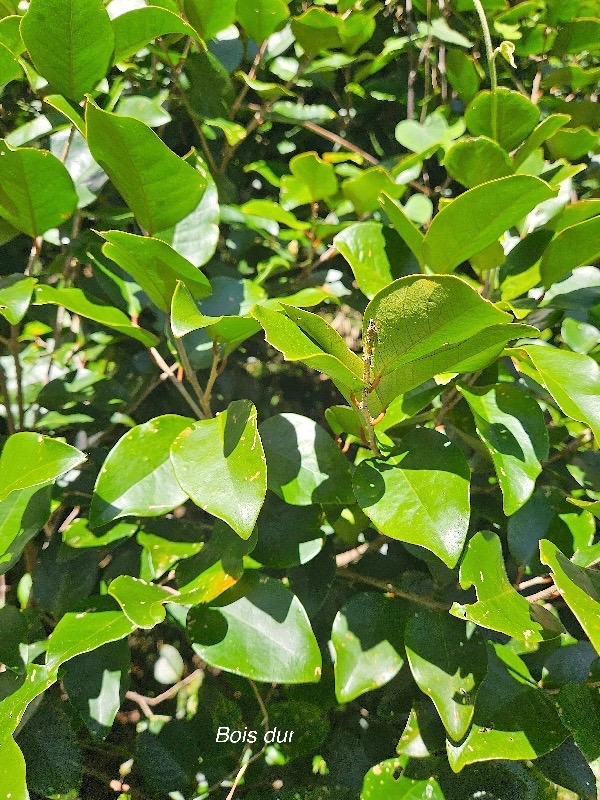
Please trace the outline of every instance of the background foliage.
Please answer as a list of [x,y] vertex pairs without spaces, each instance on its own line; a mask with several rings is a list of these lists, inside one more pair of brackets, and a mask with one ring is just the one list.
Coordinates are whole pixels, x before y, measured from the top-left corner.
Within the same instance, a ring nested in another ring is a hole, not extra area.
[[[0,463],[0,798],[189,798],[421,800],[596,798],[600,763],[600,542],[597,535],[600,497],[600,270],[600,162],[598,158],[598,0],[335,1],[233,0],[0,0],[0,381],[3,447]],[[258,732],[257,742],[216,743],[218,728]],[[262,745],[262,733],[294,729],[293,742]]]

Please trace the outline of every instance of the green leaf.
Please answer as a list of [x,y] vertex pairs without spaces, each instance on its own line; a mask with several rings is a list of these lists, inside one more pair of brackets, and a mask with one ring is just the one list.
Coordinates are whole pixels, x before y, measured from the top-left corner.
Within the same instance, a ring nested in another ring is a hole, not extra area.
[[398,123],[395,129],[395,138],[402,146],[415,153],[424,153],[442,144],[448,136],[449,127],[445,117],[440,113],[429,114],[423,123],[408,119]]
[[353,474],[353,487],[357,502],[379,531],[392,538],[421,546],[434,553],[449,567],[455,567],[461,554],[467,534],[470,510],[469,495],[469,482],[470,474],[468,464],[460,449],[441,434],[433,430],[421,428],[409,432],[387,458],[373,458],[361,461]]
[[114,44],[113,30],[102,0],[31,0],[28,10],[21,23],[21,34],[30,56],[37,70],[57,92],[75,101],[80,101],[86,93],[92,91],[98,82],[104,78],[110,67]]
[[63,542],[69,547],[75,549],[82,549],[104,547],[116,541],[131,537],[138,529],[138,522],[118,522],[105,528],[101,531],[93,531],[88,520],[82,516],[70,523],[62,532]]
[[178,484],[170,458],[170,449],[175,439],[185,430],[194,424],[194,419],[172,415],[164,415],[129,430],[112,449],[105,460],[95,485],[90,512],[90,523],[94,528],[125,516],[151,517],[160,516],[186,503],[187,495]]
[[188,54],[185,63],[185,73],[189,81],[188,99],[190,111],[196,116],[206,119],[222,118],[227,119],[232,105],[235,99],[235,90],[229,73],[220,61],[209,51],[203,49],[199,52]]
[[289,165],[292,175],[284,175],[281,180],[281,205],[288,210],[304,204],[313,203],[327,198],[335,194],[337,190],[337,180],[333,165],[325,162],[313,151],[299,154],[291,159]]
[[472,188],[481,184],[511,175],[514,171],[511,160],[506,151],[490,138],[482,136],[476,138],[463,140],[455,143],[447,152],[444,161],[444,165],[452,177],[467,188]]
[[556,699],[562,723],[571,731],[579,749],[590,764],[600,758],[600,696],[596,688],[589,686],[569,683],[561,688]]
[[475,695],[486,672],[486,650],[484,642],[476,636],[467,637],[465,624],[453,619],[447,613],[421,610],[407,622],[405,637],[406,654],[414,679],[421,690],[431,698],[450,737],[458,742],[469,729],[473,715]]
[[166,243],[158,239],[134,235],[121,231],[106,231],[99,234],[108,241],[102,246],[102,252],[134,278],[152,301],[165,312],[169,312],[174,291],[179,281],[183,282],[194,297],[200,299],[209,296],[212,291],[209,281],[198,269]]
[[540,557],[542,562],[551,568],[555,585],[560,591],[565,601],[577,618],[598,653],[600,653],[600,576],[597,571],[578,566],[569,561],[560,551],[553,542],[543,539],[540,543]]
[[389,284],[393,279],[390,262],[386,253],[386,243],[383,226],[379,223],[372,221],[365,221],[350,225],[334,237],[333,244],[350,265],[360,289],[368,298],[372,298],[375,294]]
[[238,584],[208,606],[195,607],[190,613],[189,633],[194,651],[211,666],[259,681],[292,684],[319,681],[321,674],[321,654],[306,613],[299,601],[282,583],[270,577],[247,573]]
[[400,671],[404,663],[403,632],[406,620],[406,609],[403,603],[386,595],[366,592],[354,596],[337,614],[333,623],[331,642],[334,652],[335,693],[339,703],[348,703],[365,693],[385,685]]
[[293,18],[291,26],[293,34],[307,56],[313,56],[323,50],[342,46],[342,41],[340,35],[342,19],[337,15],[328,12],[323,8],[311,7],[299,16]]
[[[292,505],[279,499],[274,493],[268,492],[256,525],[258,540],[252,552],[252,558],[263,565],[280,569],[308,563],[321,552],[325,541],[325,535],[321,529],[322,515],[318,505],[302,506]],[[263,434],[263,443],[269,457]]]
[[383,192],[380,198],[380,203],[382,208],[396,231],[410,249],[416,258],[420,266],[424,267],[423,246],[424,236],[416,225],[409,219],[401,205],[392,198],[387,193]]
[[451,85],[455,90],[460,98],[464,103],[468,104],[478,92],[481,80],[472,58],[463,52],[455,48],[449,48],[446,54],[446,67],[448,79]]
[[37,282],[37,278],[25,277],[21,274],[14,274],[0,278],[0,312],[11,325],[16,325],[22,320],[26,313],[33,293],[33,288]]
[[174,227],[156,234],[157,238],[164,241],[196,267],[200,267],[209,262],[216,250],[219,237],[219,231],[220,211],[217,187],[204,162],[197,154],[195,160],[195,167],[206,182],[206,187],[200,201],[194,210],[180,221]]
[[18,432],[9,437],[5,444],[0,457],[0,500],[5,500],[11,492],[25,489],[54,481],[59,477],[80,465],[87,457],[79,450],[58,440],[31,432]]
[[121,610],[112,598],[105,596],[89,599],[83,610],[64,614],[49,638],[46,654],[46,667],[55,677],[59,666],[76,656],[92,651],[106,644],[126,637],[135,630],[135,626]]
[[217,33],[233,24],[236,18],[236,10],[237,0],[184,0],[185,15],[201,37],[206,40],[213,38]]
[[5,796],[11,800],[29,800],[29,795],[26,783],[26,767],[24,758],[20,748],[11,736],[0,741],[0,784],[5,792]]
[[71,177],[63,164],[48,151],[29,148],[12,148],[4,141],[0,139],[0,215],[16,228],[32,237],[37,237],[52,228],[60,227],[71,217],[77,206],[77,196]]
[[185,284],[178,280],[172,296],[170,315],[171,330],[176,338],[180,338],[193,331],[213,325],[220,321],[224,317],[215,317],[202,314]]
[[[376,295],[366,307],[363,323],[363,339],[366,339],[369,326],[374,324],[376,331],[371,367],[372,380],[380,377],[380,383],[370,396],[370,402],[377,400],[384,409],[398,396],[443,372],[479,369],[497,356],[506,342],[519,336],[536,335],[536,329],[527,326],[509,325],[510,316],[485,300],[463,280],[453,276],[409,276],[395,281]],[[471,363],[474,357],[481,359],[477,366]],[[373,413],[380,413],[375,407]]]
[[132,324],[128,317],[120,310],[114,307],[106,305],[101,305],[93,298],[89,298],[81,289],[73,288],[67,288],[57,289],[46,284],[36,287],[34,301],[34,305],[44,305],[48,304],[62,306],[72,312],[137,340],[148,347],[154,346],[159,341],[155,335]]
[[4,500],[0,502],[0,574],[4,574],[18,561],[25,546],[43,527],[50,515],[50,486],[35,486],[12,493]]
[[469,190],[452,201],[435,216],[425,236],[423,250],[426,263],[437,273],[447,273],[472,256],[480,252],[499,239],[502,234],[522,220],[536,205],[553,197],[555,193],[548,185],[538,178],[526,175],[516,175],[494,180]]
[[299,361],[329,376],[337,386],[347,393],[351,390],[358,391],[362,388],[363,363],[360,358],[351,352],[339,334],[322,319],[312,320],[316,315],[290,308],[290,312],[279,312],[263,306],[256,306],[252,311],[253,316],[258,320],[265,331],[266,339],[272,346],[281,351],[286,361]]
[[85,123],[83,118],[73,106],[70,102],[60,95],[56,94],[52,95],[49,94],[44,97],[44,102],[58,111],[75,126],[78,132],[85,137]]
[[497,105],[497,135],[494,136],[492,128],[492,113],[493,104],[491,91],[485,90],[478,93],[470,103],[465,112],[465,122],[468,129],[473,135],[490,137],[496,140],[504,150],[511,151],[521,144],[534,129],[539,120],[540,114],[539,108],[520,92],[501,87],[495,91],[495,98]]
[[406,187],[402,184],[395,183],[387,170],[382,167],[371,167],[344,181],[342,185],[342,190],[345,197],[351,201],[357,214],[362,214],[376,210],[378,206],[378,195],[385,190],[387,194],[397,198],[403,194]]
[[127,60],[150,42],[166,34],[180,34],[197,38],[195,30],[176,14],[167,9],[150,5],[146,7],[136,8],[118,16],[111,22],[114,33],[114,52],[113,63]]
[[360,797],[364,800],[445,800],[446,796],[434,775],[435,769],[426,760],[418,759],[411,759],[407,756],[402,755],[384,761],[372,767],[365,776]]
[[182,488],[197,505],[207,512],[226,522],[240,537],[247,539],[251,534],[266,495],[267,478],[265,457],[257,426],[256,409],[249,400],[239,400],[230,404],[228,410],[222,412],[215,418],[198,422],[181,433],[172,445],[171,458],[177,479]]
[[313,503],[344,504],[353,501],[349,463],[336,446],[329,435],[315,421],[297,414],[279,414],[264,421],[259,428],[267,462],[268,487],[291,505],[309,505]]
[[503,495],[503,511],[508,517],[523,506],[531,496],[535,487],[535,482],[542,470],[542,463],[549,455],[549,438],[543,413],[535,400],[516,387],[508,384],[499,384],[494,386],[470,388],[458,387],[473,412],[478,433],[491,455]]
[[592,430],[596,438],[600,443],[600,368],[593,357],[549,346],[531,346],[518,348],[517,354],[525,353],[535,368],[541,382],[567,416],[587,424]]
[[[0,43],[0,85],[4,86],[14,80],[21,78],[23,75],[23,71],[15,55],[2,43]],[[2,34],[0,31],[0,37]]]
[[478,691],[475,706],[473,727],[460,744],[447,743],[448,759],[453,770],[458,773],[466,766],[477,762],[498,759],[506,759],[511,761],[532,760],[554,749],[567,738],[568,733],[562,725],[550,700],[536,685],[523,661],[506,647],[499,645],[488,645],[488,672]]
[[545,141],[551,137],[561,128],[569,122],[570,118],[569,114],[551,114],[536,126],[536,127],[515,153],[513,157],[513,163],[515,168],[520,167]]
[[273,220],[295,230],[305,230],[310,228],[310,224],[299,220],[290,212],[284,209],[274,201],[266,199],[255,199],[245,203],[240,207],[240,211],[244,214],[250,216]]
[[561,230],[558,234],[550,243],[544,253],[540,266],[541,277],[546,289],[577,267],[594,263],[600,255],[600,215]]
[[125,616],[137,628],[150,629],[164,620],[166,615],[164,604],[174,599],[173,593],[158,585],[127,575],[120,575],[111,582],[108,588],[108,594],[115,598],[121,607]]
[[255,0],[251,3],[237,3],[237,20],[249,37],[258,44],[262,44],[271,34],[282,27],[289,17],[290,13],[284,0]]
[[62,677],[63,684],[71,702],[76,709],[94,739],[103,739],[108,735],[129,685],[129,674],[131,667],[131,652],[126,642],[119,641],[110,643],[72,659],[66,664]]
[[469,541],[468,548],[460,568],[460,585],[464,590],[474,586],[477,593],[477,602],[470,604],[454,603],[450,611],[453,615],[470,621],[485,628],[497,631],[530,644],[557,637],[564,629],[559,620],[543,607],[529,602],[514,589],[508,580],[505,570],[500,539],[496,534],[484,531],[478,533]]
[[86,106],[86,122],[88,146],[93,157],[109,176],[112,182],[134,214],[142,227],[150,234],[170,228],[197,208],[207,183],[200,173],[169,149],[150,128],[137,120],[103,111],[90,100]]

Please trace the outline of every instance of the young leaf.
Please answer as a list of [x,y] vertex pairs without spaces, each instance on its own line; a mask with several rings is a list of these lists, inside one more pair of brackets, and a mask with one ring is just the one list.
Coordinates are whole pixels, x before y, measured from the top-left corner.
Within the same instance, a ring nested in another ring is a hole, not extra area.
[[551,199],[555,193],[544,181],[530,175],[510,175],[475,187],[456,198],[436,215],[427,232],[423,244],[423,252],[426,264],[436,273],[449,273],[464,261],[483,250],[497,240],[507,230],[518,223],[541,202]]
[[267,467],[268,488],[273,491],[287,503],[292,505],[331,504],[345,505],[353,501],[349,462],[322,427],[307,417],[295,414],[281,414],[269,418],[260,425],[259,430],[265,452]]
[[600,575],[594,570],[578,566],[569,561],[560,551],[554,543],[543,539],[540,543],[540,557],[542,562],[551,568],[555,584],[585,631],[596,650],[600,655]]
[[133,277],[154,303],[165,312],[169,311],[173,294],[179,281],[183,282],[195,299],[201,299],[210,295],[212,290],[209,281],[198,269],[166,243],[156,238],[137,236],[121,231],[106,231],[99,234],[108,241],[102,246],[102,252]]
[[547,139],[551,137],[561,128],[569,122],[570,118],[569,114],[550,114],[536,127],[515,153],[513,157],[513,164],[516,169],[522,165],[530,155],[532,155]]
[[470,726],[474,710],[475,695],[486,672],[486,648],[483,640],[475,636],[467,637],[465,624],[453,619],[447,613],[422,610],[408,620],[405,636],[406,653],[413,676],[420,689],[431,698],[450,737],[457,742],[462,738]]
[[92,91],[98,82],[104,78],[110,67],[114,44],[114,36],[109,17],[102,0],[32,0],[21,23],[21,34],[34,65],[39,72],[57,92],[75,101],[80,101],[86,93]]
[[50,229],[63,225],[72,215],[76,209],[78,200],[72,180],[65,166],[51,152],[30,148],[12,148],[4,141],[0,139],[0,215],[16,228],[32,237],[40,236]]
[[128,620],[136,627],[144,629],[150,629],[164,620],[166,615],[164,604],[173,599],[174,594],[158,585],[127,575],[120,575],[112,581],[108,588],[108,594],[116,599]]
[[155,418],[144,424],[134,427],[121,438],[109,453],[99,474],[94,489],[90,511],[90,523],[94,528],[125,516],[137,516],[148,517],[161,516],[186,502],[187,496],[177,482],[170,458],[170,449],[176,437],[195,423],[192,419],[173,415],[163,415]]
[[407,613],[405,605],[401,601],[373,592],[357,594],[338,612],[333,623],[331,642],[335,654],[334,667],[336,697],[339,703],[348,703],[365,693],[385,685],[400,671],[404,663],[404,649],[403,634]]
[[13,491],[25,489],[54,481],[62,475],[80,465],[87,458],[80,450],[58,440],[31,432],[18,432],[8,438],[0,455],[0,500],[6,499]]
[[184,492],[202,509],[224,521],[242,538],[247,539],[251,534],[265,498],[267,483],[265,455],[257,427],[256,410],[250,401],[240,400],[233,403],[215,418],[198,422],[181,433],[172,445],[171,457],[176,477]]
[[460,449],[441,434],[433,430],[421,428],[407,434],[387,458],[373,458],[360,461],[353,475],[353,487],[357,502],[379,531],[391,538],[421,546],[432,552],[451,568],[458,562],[467,534],[470,510],[469,495],[470,474],[468,464]]
[[518,355],[525,353],[534,366],[541,381],[561,409],[567,416],[589,425],[596,439],[600,443],[600,368],[594,359],[589,356],[549,346],[528,345],[516,351]]
[[11,325],[16,325],[22,320],[26,313],[32,296],[34,287],[37,282],[37,278],[25,277],[21,274],[14,274],[0,278],[0,312]]
[[507,384],[478,388],[458,387],[473,412],[478,433],[491,455],[503,495],[503,507],[506,515],[510,516],[525,504],[533,492],[536,480],[542,470],[542,463],[549,455],[549,440],[543,413],[535,400],[514,386]]
[[513,588],[507,578],[503,560],[501,543],[498,535],[488,532],[479,532],[469,542],[466,554],[460,566],[460,583],[463,590],[475,586],[477,593],[477,602],[469,604],[454,603],[450,611],[453,615],[470,621],[485,628],[497,631],[530,644],[557,637],[564,629],[559,620],[543,607],[530,602]]
[[145,230],[150,234],[170,228],[192,212],[197,206],[207,185],[201,174],[167,147],[152,130],[140,121],[102,111],[93,101],[88,101],[86,108],[86,125],[88,145],[93,157],[108,174],[112,182]]
[[88,297],[81,289],[73,288],[66,288],[58,289],[45,284],[37,287],[35,291],[34,304],[39,305],[49,304],[63,306],[74,313],[115,330],[139,341],[147,347],[155,346],[159,340],[155,335],[132,324],[128,317],[120,310],[111,306],[103,305]]
[[349,264],[361,291],[370,299],[379,291],[388,285],[393,279],[390,262],[386,253],[386,245],[383,226],[379,223],[370,221],[356,223],[346,228],[334,237],[333,244]]
[[238,584],[207,606],[197,606],[190,613],[188,628],[194,651],[211,666],[259,681],[291,684],[315,682],[321,677],[321,654],[305,610],[295,596],[279,580],[256,574],[246,574]]

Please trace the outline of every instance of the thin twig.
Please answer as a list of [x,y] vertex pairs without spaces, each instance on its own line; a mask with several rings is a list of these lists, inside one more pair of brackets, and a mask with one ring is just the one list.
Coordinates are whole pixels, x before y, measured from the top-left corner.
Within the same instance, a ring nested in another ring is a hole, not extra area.
[[23,374],[20,359],[20,348],[18,340],[20,334],[19,325],[11,325],[11,334],[9,342],[9,346],[13,358],[15,369],[19,429],[23,429],[25,424],[25,412],[23,390]]
[[130,690],[126,694],[126,698],[138,705],[147,717],[151,718],[155,715],[151,708],[166,701],[174,698],[179,692],[183,688],[197,680],[203,674],[203,670],[197,669],[165,691],[155,697],[149,697]]
[[180,393],[194,413],[200,419],[204,418],[204,414],[200,408],[196,403],[182,383],[178,381],[174,369],[169,366],[156,349],[153,346],[149,351],[155,362],[159,367],[169,378],[175,387]]
[[374,541],[362,543],[353,548],[336,554],[336,567],[342,568],[358,561],[366,554],[372,552],[379,551],[384,544],[389,540],[384,536],[378,536]]
[[206,408],[209,412],[206,416],[212,417],[211,401],[212,393],[216,380],[223,370],[220,367],[220,353],[217,344],[213,342],[213,358],[209,375],[204,393]]
[[255,696],[261,712],[263,716],[261,723],[265,729],[269,729],[269,720],[268,711],[261,695],[256,684],[252,679],[248,679],[251,687]]
[[9,435],[16,433],[16,427],[7,386],[6,374],[2,366],[0,364],[0,389],[6,412],[6,422]]
[[379,160],[358,146],[335,133],[330,131],[315,123],[308,121],[301,123],[302,127],[315,133],[323,138],[327,139],[339,145],[345,149],[353,152],[361,156],[364,160],[373,165],[379,165]]
[[495,60],[495,55],[491,38],[490,30],[486,15],[481,0],[473,0],[474,6],[479,17],[482,28],[490,77],[491,99],[491,122],[492,138],[497,140],[498,136],[497,123],[498,112],[497,103],[497,76]]
[[560,590],[553,584],[545,589],[534,594],[529,595],[524,598],[531,603],[541,600],[553,599],[560,596],[561,594]]
[[447,611],[451,608],[451,604],[440,601],[437,601],[423,595],[406,591],[398,587],[393,583],[381,580],[346,569],[342,569],[337,571],[337,576],[353,582],[363,583],[414,603],[433,609]]
[[200,385],[195,372],[192,367],[183,343],[181,338],[175,338],[176,347],[179,355],[181,364],[184,370],[186,377],[190,383],[199,402],[202,412],[203,417],[211,418],[212,416],[210,405],[207,405],[205,394]]

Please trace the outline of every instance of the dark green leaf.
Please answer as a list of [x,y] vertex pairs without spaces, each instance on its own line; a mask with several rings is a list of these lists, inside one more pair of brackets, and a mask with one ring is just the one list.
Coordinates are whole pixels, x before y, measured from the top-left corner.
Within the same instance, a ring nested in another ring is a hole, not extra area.
[[514,170],[511,160],[506,151],[495,142],[487,137],[482,136],[477,138],[463,140],[455,143],[447,152],[444,161],[444,165],[453,178],[467,188],[472,188],[481,184],[513,174]]
[[494,138],[507,151],[515,150],[533,130],[538,122],[540,115],[539,108],[520,92],[501,87],[495,91],[495,97],[497,121],[497,136],[493,131],[493,94],[488,90],[481,91],[470,103],[465,113],[465,122],[469,130],[473,135]]
[[252,3],[238,3],[237,10],[237,19],[249,37],[259,44],[284,25],[289,16],[289,11],[284,0],[256,0]]
[[163,35],[176,33],[196,38],[196,34],[193,28],[177,15],[167,9],[152,6],[134,9],[118,16],[111,22],[114,33],[114,52],[113,63],[128,59],[152,41]]

